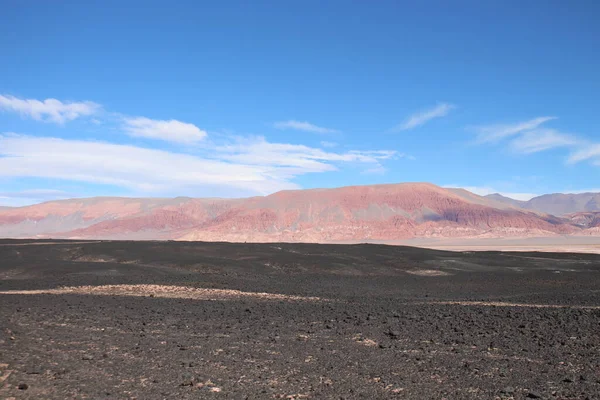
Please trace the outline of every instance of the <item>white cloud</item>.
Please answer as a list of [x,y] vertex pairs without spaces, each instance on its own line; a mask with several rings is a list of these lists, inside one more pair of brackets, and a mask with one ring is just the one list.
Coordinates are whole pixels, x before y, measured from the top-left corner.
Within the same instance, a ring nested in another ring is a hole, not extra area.
[[410,116],[401,124],[393,128],[392,131],[394,132],[412,129],[422,125],[433,119],[443,117],[447,115],[455,106],[451,104],[445,103],[441,103],[433,108],[419,112]]
[[339,132],[338,130],[326,128],[315,125],[308,122],[304,122],[293,120],[288,120],[274,123],[274,127],[278,129],[285,130],[296,130],[324,134],[331,133],[335,133]]
[[252,165],[260,165],[279,168],[280,172],[285,171],[295,173],[300,170],[307,172],[322,172],[336,170],[334,164],[340,162],[377,163],[381,160],[389,159],[395,155],[396,151],[350,151],[343,153],[328,152],[318,148],[314,148],[303,145],[290,144],[270,143],[262,137],[254,138],[241,138],[236,143],[220,146],[216,150],[221,153],[221,158],[227,161]]
[[50,122],[61,124],[85,116],[89,116],[94,114],[100,110],[100,105],[90,101],[80,102],[64,102],[50,98],[42,101],[35,99],[22,99],[8,95],[0,95],[0,109],[11,112],[15,112],[39,121]]
[[500,124],[476,127],[474,128],[477,133],[477,140],[479,143],[492,142],[496,142],[502,139],[535,129],[545,122],[556,119],[556,117],[540,117],[530,120],[512,124]]
[[202,188],[217,188],[230,190],[237,194],[268,194],[279,190],[299,188],[291,179],[303,174],[336,170],[338,164],[351,162],[377,165],[379,161],[391,158],[396,153],[392,151],[351,151],[343,153],[326,152],[320,149],[301,145],[271,143],[262,138],[241,139],[229,145],[216,146],[207,150],[203,157],[126,145],[121,145],[99,142],[13,135],[0,136],[0,177],[34,177],[106,184],[122,187],[141,192],[159,192],[169,194],[200,190],[199,195],[214,196],[214,192],[208,192]]
[[155,120],[143,117],[135,117],[133,118],[125,118],[123,129],[130,135],[136,137],[142,137],[180,143],[193,143],[203,140],[208,134],[196,126],[192,124],[174,120]]
[[[568,147],[576,149],[569,156],[567,163],[575,163],[589,159],[600,164],[600,144],[596,147],[590,144],[585,140],[577,136],[561,132],[555,129],[541,127],[539,126],[549,121],[557,119],[556,117],[540,117],[510,125],[496,125],[482,126],[475,128],[477,132],[477,141],[479,144],[486,143],[495,143],[505,139],[510,138],[509,145],[513,151],[525,154],[530,154],[561,147]],[[592,160],[597,157],[596,161]]]
[[510,145],[514,150],[522,153],[529,154],[560,147],[566,147],[576,145],[580,143],[580,141],[572,135],[564,134],[552,129],[535,129],[537,130],[528,131],[511,141]]
[[337,147],[338,145],[338,143],[326,141],[321,141],[320,143],[322,147],[328,148]]
[[572,164],[588,160],[592,160],[595,165],[600,161],[600,144],[591,144],[586,146],[579,149],[571,154],[568,159],[568,163]]

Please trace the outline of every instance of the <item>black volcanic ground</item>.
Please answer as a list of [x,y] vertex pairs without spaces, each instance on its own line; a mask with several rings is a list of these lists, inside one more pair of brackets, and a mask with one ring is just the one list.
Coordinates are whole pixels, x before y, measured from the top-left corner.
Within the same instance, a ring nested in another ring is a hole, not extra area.
[[425,399],[587,399],[600,399],[600,255],[580,254],[475,252],[455,253],[414,248],[373,245],[246,244],[165,242],[48,242],[0,240],[0,398],[59,399],[280,399],[373,399],[396,398]]

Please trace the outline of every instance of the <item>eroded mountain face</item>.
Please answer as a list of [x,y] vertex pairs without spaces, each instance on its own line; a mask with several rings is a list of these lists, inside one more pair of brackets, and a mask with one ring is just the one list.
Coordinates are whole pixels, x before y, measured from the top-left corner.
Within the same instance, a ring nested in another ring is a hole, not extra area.
[[0,209],[0,237],[44,237],[102,239],[158,239],[224,241],[250,241],[333,242],[374,240],[389,241],[419,237],[432,238],[506,237],[596,234],[598,220],[588,214],[560,217],[526,209],[523,204],[505,201],[497,196],[479,196],[465,190],[448,189],[425,183],[398,184],[346,187],[331,189],[317,189],[279,192],[268,196],[241,199],[191,198],[158,199],[154,198],[97,198],[54,201],[26,207]]

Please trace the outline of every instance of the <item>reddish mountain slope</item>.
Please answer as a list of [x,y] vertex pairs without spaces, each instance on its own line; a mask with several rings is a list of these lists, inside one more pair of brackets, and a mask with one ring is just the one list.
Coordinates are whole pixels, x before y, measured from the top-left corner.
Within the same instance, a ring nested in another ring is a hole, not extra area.
[[[472,194],[468,197],[430,184],[398,184],[348,187],[343,188],[280,192],[263,198],[255,198],[182,236],[181,239],[198,240],[231,240],[266,241],[270,240],[293,241],[327,241],[394,240],[422,236],[468,236],[489,235],[493,236],[568,233],[574,232],[575,228],[552,217],[543,218],[535,214],[514,210],[503,210],[487,206],[485,198]],[[468,201],[471,197],[477,201]]]
[[54,237],[77,238],[216,240],[234,241],[290,241],[325,242],[379,240],[395,240],[416,237],[476,237],[531,236],[578,233],[587,227],[574,220],[556,218],[501,205],[496,201],[463,190],[445,189],[427,183],[410,183],[277,192],[271,196],[240,199],[194,199],[188,198],[152,199],[101,198],[55,201],[32,206],[0,210],[0,237]]

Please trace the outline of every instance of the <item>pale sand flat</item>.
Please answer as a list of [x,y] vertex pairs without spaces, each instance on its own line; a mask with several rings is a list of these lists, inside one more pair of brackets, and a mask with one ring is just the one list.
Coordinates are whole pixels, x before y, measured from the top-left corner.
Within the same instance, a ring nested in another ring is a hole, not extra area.
[[539,304],[517,303],[500,302],[470,301],[438,301],[436,302],[424,302],[419,304],[453,305],[470,306],[479,306],[502,307],[517,307],[540,308],[566,308],[579,309],[596,310],[600,309],[600,306],[584,305],[568,305],[546,304]]
[[114,285],[62,287],[54,289],[2,291],[0,294],[15,295],[29,295],[48,294],[57,295],[66,294],[89,295],[122,296],[142,297],[173,298],[204,300],[230,300],[244,298],[248,298],[268,300],[301,301],[325,301],[318,297],[308,297],[278,294],[258,292],[245,292],[237,290],[225,289],[214,289],[196,288],[183,286],[165,285],[139,284],[137,285]]

